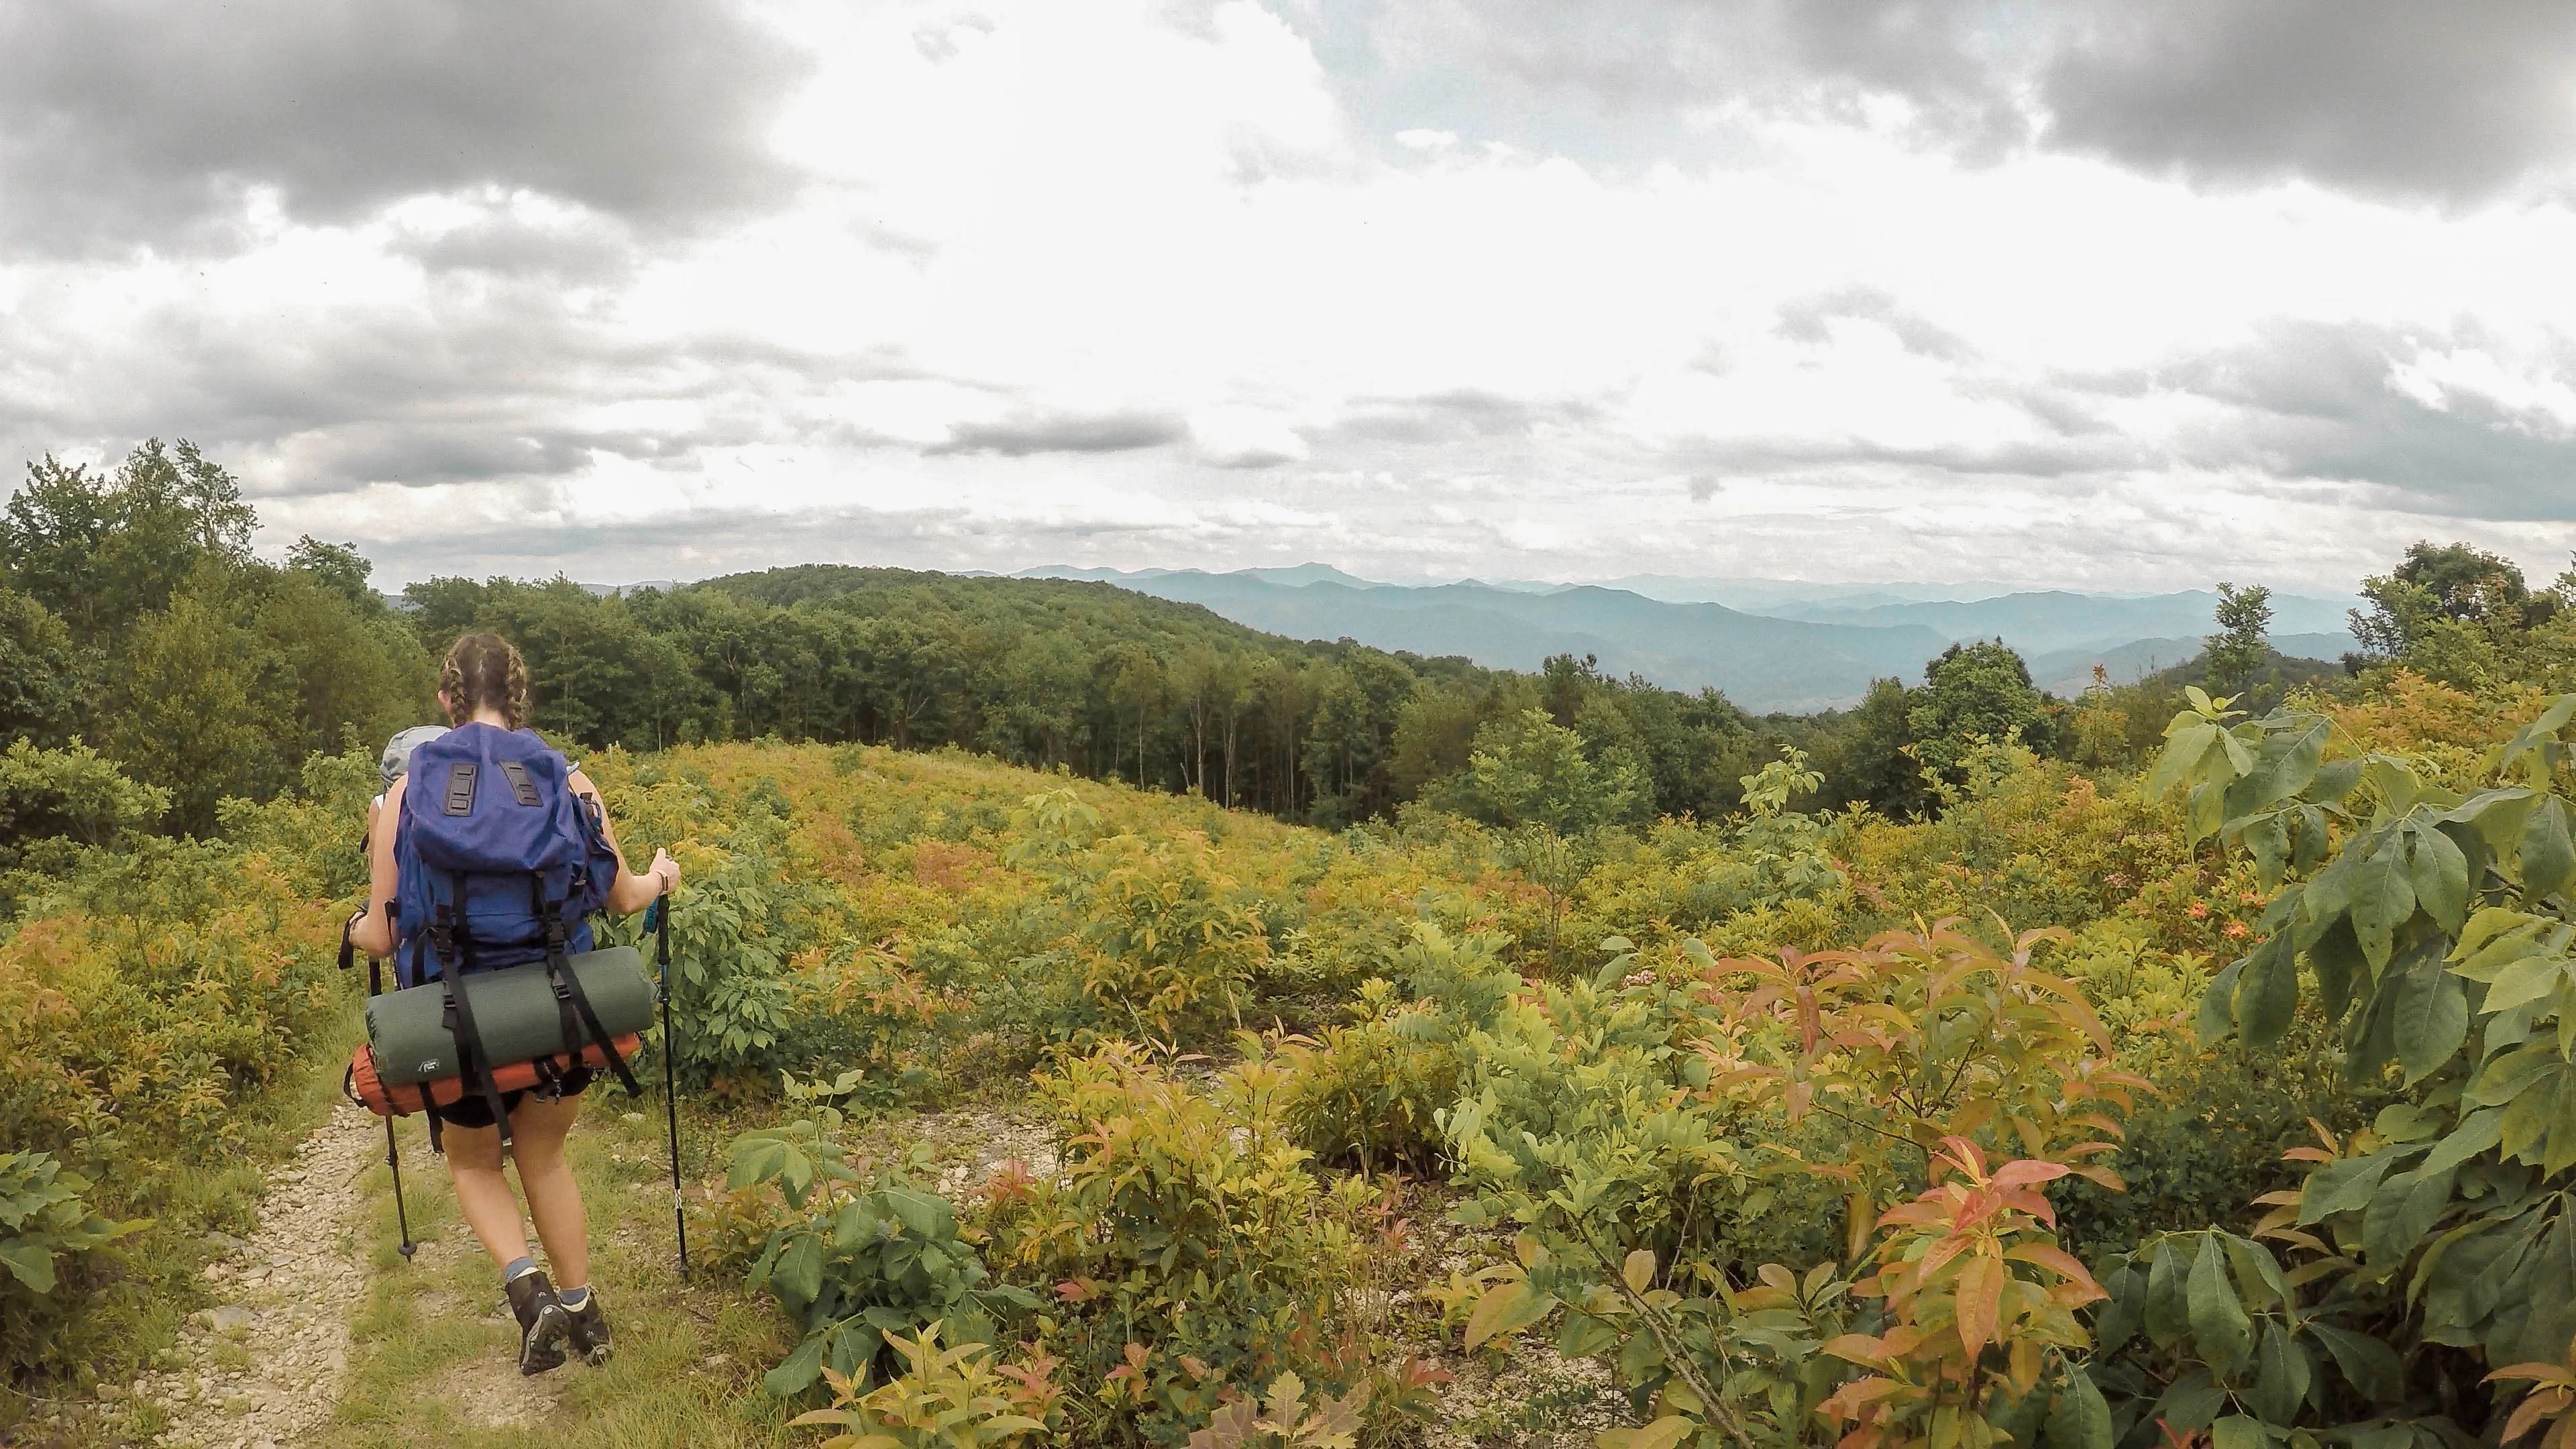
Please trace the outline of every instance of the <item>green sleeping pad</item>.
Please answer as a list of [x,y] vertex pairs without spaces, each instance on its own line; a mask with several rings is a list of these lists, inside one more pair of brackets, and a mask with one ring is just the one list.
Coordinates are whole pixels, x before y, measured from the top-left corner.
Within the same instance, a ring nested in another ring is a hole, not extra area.
[[[543,961],[515,967],[473,973],[462,979],[490,1066],[495,1068],[567,1052],[558,1004]],[[463,1066],[452,1034],[443,1023],[446,985],[435,981],[369,998],[366,1011],[368,1035],[376,1071],[385,1085],[410,1085],[459,1075]],[[651,1024],[656,1000],[654,984],[637,949],[621,946],[570,956],[567,964],[611,1038],[644,1031]]]

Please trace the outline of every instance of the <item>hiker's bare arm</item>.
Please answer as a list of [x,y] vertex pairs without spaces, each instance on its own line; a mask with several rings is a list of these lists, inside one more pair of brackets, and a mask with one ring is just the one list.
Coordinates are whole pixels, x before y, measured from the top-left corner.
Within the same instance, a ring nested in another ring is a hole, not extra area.
[[[619,877],[610,889],[606,904],[608,909],[619,914],[629,914],[643,909],[655,899],[677,886],[680,868],[666,851],[658,848],[646,872],[639,874],[624,867],[622,851]],[[597,788],[583,772],[576,770],[569,777],[569,785],[579,799],[599,804]],[[602,804],[598,815],[604,837],[612,850],[618,849],[613,824]]]
[[373,813],[368,839],[371,881],[365,914],[357,921],[351,932],[352,942],[371,955],[380,957],[391,953],[395,944],[387,907],[396,890],[392,821],[399,821],[403,793],[408,777],[397,778],[384,794],[382,806]]

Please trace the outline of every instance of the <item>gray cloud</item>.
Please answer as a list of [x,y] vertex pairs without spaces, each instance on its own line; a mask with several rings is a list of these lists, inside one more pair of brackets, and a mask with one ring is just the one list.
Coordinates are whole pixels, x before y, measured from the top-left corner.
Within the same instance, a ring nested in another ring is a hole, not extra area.
[[2459,516],[2525,521],[2576,521],[2576,439],[2533,431],[2479,399],[2458,399],[2448,408],[2431,407],[2391,385],[2392,370],[2430,344],[2481,342],[2473,329],[2452,340],[2398,334],[2383,328],[2282,322],[2266,327],[2255,343],[2172,370],[2161,381],[2210,397],[2237,411],[2217,433],[2190,443],[2186,462],[2257,468],[2285,479],[2349,481],[2380,485],[2406,505]]
[[2474,6],[2425,5],[2408,0],[2168,0],[2103,8],[2053,56],[2040,77],[2051,144],[2211,180],[2261,182],[2294,175],[2358,191],[2466,202],[2514,184],[2536,169],[2564,164],[2576,146],[2576,8],[2553,0],[2485,0]]
[[2470,8],[2426,5],[2414,0],[2081,0],[2037,9],[2009,0],[1717,0],[1612,0],[1577,6],[1546,0],[1339,0],[1305,16],[1319,44],[1366,50],[1371,62],[1344,77],[1357,105],[1396,126],[1434,126],[1613,163],[1693,146],[1716,158],[1748,143],[1723,123],[1691,135],[1677,120],[1746,104],[1754,114],[1852,120],[1869,96],[1903,96],[1924,141],[1980,161],[2032,144],[2104,157],[2125,166],[2226,186],[2296,176],[2368,194],[2468,204],[2576,160],[2576,10],[2557,0],[2490,0]]
[[715,0],[258,0],[216,6],[185,0],[114,0],[93,4],[0,0],[0,55],[9,58],[0,97],[0,217],[16,247],[54,253],[175,245],[222,246],[222,222],[248,187],[276,186],[295,215],[340,220],[402,195],[482,186],[529,188],[661,228],[776,197],[794,182],[763,146],[765,122],[805,62],[734,6]]
[[1873,323],[1891,332],[1908,351],[1945,361],[1965,361],[1974,356],[1974,348],[1955,335],[1902,308],[1890,294],[1865,286],[1796,300],[1781,307],[1776,331],[1790,340],[1811,346],[1828,344],[1832,339],[1827,325],[1832,319],[1845,318]]
[[926,449],[931,454],[990,453],[1013,457],[1052,452],[1107,453],[1145,449],[1175,442],[1187,434],[1180,420],[1164,413],[1118,412],[1101,414],[1022,414],[987,423],[967,423],[954,426],[950,440]]

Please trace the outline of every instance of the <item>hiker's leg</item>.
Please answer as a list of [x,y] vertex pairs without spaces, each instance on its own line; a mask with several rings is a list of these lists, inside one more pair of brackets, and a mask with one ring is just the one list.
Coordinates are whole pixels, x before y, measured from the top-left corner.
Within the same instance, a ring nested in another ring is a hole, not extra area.
[[511,1263],[530,1254],[519,1203],[505,1175],[496,1127],[463,1127],[450,1122],[443,1127],[444,1148],[460,1212],[495,1265],[505,1271]]
[[588,1285],[586,1213],[577,1186],[565,1158],[565,1139],[578,1112],[578,1096],[549,1101],[532,1094],[512,1113],[513,1153],[521,1187],[559,1291],[578,1290]]

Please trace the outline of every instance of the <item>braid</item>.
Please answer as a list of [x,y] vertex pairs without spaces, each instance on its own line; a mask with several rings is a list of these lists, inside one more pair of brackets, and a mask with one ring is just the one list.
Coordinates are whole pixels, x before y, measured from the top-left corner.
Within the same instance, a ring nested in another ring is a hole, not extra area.
[[503,715],[509,729],[523,728],[528,718],[529,677],[522,655],[504,639],[486,632],[464,635],[450,648],[442,664],[438,688],[447,700],[452,723],[461,724],[480,709],[494,709]]

